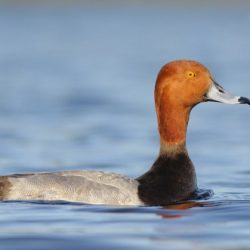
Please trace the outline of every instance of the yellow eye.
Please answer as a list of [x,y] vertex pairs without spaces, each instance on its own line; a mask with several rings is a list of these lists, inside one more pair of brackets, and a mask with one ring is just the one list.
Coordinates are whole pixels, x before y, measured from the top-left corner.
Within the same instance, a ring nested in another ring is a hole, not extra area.
[[196,73],[192,71],[188,71],[187,70],[186,75],[188,78],[192,78],[196,77]]

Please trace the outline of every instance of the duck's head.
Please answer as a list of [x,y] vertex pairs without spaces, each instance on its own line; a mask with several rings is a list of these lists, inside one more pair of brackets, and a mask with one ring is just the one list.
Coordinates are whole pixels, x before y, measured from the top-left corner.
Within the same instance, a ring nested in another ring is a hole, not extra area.
[[199,103],[207,101],[212,101],[224,103],[229,104],[250,104],[250,100],[247,98],[239,96],[235,96],[228,92],[216,82],[211,74],[207,68],[201,64],[195,61],[185,60],[177,60],[179,61],[174,61],[167,64],[162,68],[158,75],[155,93],[156,102],[159,103],[160,99],[164,96],[167,98],[165,101],[170,104],[181,105],[188,107],[192,107]]
[[160,71],[157,78],[155,90],[155,99],[158,122],[159,132],[160,132],[161,144],[185,144],[186,134],[186,129],[191,109],[196,105],[202,102],[212,101],[230,104],[250,104],[250,100],[247,98],[239,96],[235,96],[226,91],[217,83],[216,83],[208,69],[198,62],[187,60],[178,60],[166,64]]

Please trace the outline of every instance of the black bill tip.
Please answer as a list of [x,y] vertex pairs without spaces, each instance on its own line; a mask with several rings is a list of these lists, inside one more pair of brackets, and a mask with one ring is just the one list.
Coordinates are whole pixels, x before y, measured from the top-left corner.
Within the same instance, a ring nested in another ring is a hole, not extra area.
[[239,101],[240,104],[246,104],[250,105],[250,99],[249,99],[245,97],[240,97],[238,101]]

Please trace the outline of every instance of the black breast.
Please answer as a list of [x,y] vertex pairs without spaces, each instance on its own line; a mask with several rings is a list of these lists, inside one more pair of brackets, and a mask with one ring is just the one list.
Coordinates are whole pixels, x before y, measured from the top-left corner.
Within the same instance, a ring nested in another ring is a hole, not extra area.
[[187,154],[188,153],[179,153],[174,156],[170,156],[164,155],[159,156],[153,165],[151,169],[142,176],[138,178],[139,184],[138,194],[140,198],[145,204],[152,205],[164,205],[178,201],[184,200],[191,196],[193,192],[197,189],[196,181],[196,177],[195,170],[191,161]]

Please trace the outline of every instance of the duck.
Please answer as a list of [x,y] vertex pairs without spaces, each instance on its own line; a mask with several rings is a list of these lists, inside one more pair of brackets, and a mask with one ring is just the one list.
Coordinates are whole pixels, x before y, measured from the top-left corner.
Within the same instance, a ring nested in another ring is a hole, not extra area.
[[159,154],[149,170],[145,173],[137,178],[133,179],[119,174],[99,171],[93,171],[83,170],[40,173],[15,174],[4,176],[0,176],[0,201],[12,200],[14,201],[21,200],[62,201],[101,205],[142,206],[166,205],[190,199],[198,189],[195,168],[188,154],[186,143],[186,134],[191,110],[198,104],[211,101],[228,104],[246,104],[250,105],[250,99],[240,96],[235,96],[228,92],[215,81],[212,75],[206,67],[197,61],[189,60],[177,60],[168,63],[162,67],[158,74],[156,81],[154,94],[155,98],[155,107],[157,119],[160,145]]

